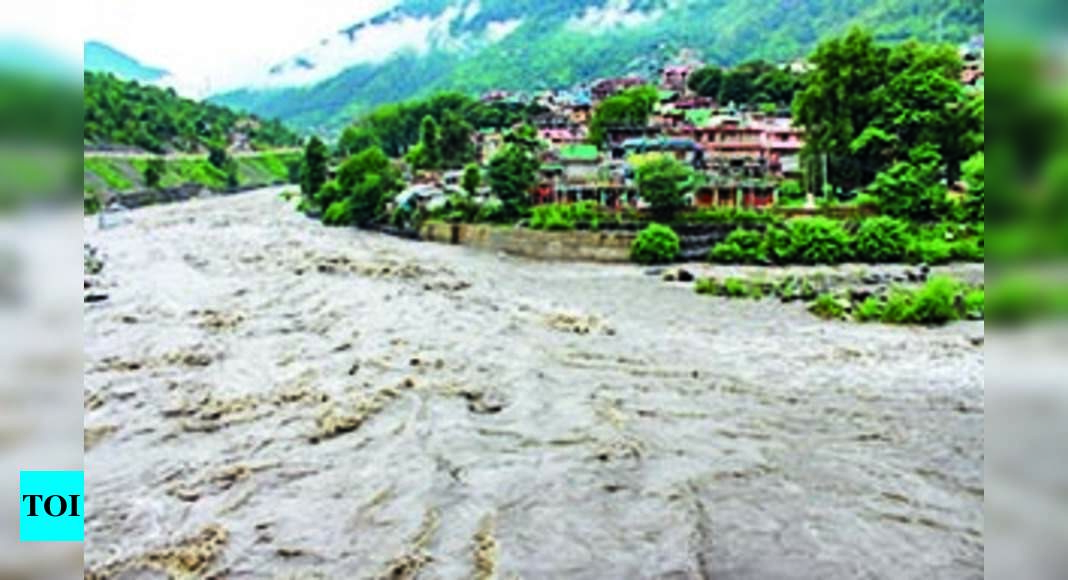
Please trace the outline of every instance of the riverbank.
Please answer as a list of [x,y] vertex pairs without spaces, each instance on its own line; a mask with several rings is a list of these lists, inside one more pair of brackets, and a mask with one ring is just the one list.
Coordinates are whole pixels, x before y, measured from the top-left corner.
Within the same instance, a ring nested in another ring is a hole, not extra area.
[[631,265],[541,262],[451,245],[422,243],[345,228],[327,228],[293,211],[273,190],[136,210],[124,226],[100,231],[87,219],[84,233],[104,261],[97,286],[110,297],[85,308],[86,570],[131,571],[153,566],[178,575],[226,571],[235,576],[318,574],[327,577],[371,577],[403,569],[435,577],[465,577],[487,568],[501,577],[635,578],[709,576],[732,578],[970,577],[983,574],[984,355],[982,322],[962,322],[935,329],[828,322],[812,317],[800,304],[709,298]]

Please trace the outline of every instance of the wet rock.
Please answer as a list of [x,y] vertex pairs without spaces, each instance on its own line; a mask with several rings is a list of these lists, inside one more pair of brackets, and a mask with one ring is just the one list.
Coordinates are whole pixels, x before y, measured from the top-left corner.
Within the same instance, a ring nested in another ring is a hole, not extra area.
[[868,285],[878,285],[885,284],[889,278],[889,276],[883,273],[877,272],[867,272],[860,277],[861,283]]
[[862,302],[873,296],[873,292],[869,289],[856,287],[857,288],[850,288],[849,295],[850,300],[854,303]]
[[683,268],[675,268],[664,271],[661,276],[663,281],[672,282],[693,282],[695,278],[694,274],[688,270]]
[[275,552],[280,558],[287,559],[296,558],[307,554],[307,551],[302,548],[292,547],[278,547]]

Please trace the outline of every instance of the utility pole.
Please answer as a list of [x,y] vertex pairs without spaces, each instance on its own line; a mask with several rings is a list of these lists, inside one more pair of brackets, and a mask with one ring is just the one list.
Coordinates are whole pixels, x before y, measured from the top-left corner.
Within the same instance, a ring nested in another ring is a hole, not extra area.
[[821,187],[823,194],[824,199],[826,200],[828,196],[828,183],[827,166],[828,168],[827,154],[823,152],[822,159],[822,169],[821,173],[822,179],[822,185]]

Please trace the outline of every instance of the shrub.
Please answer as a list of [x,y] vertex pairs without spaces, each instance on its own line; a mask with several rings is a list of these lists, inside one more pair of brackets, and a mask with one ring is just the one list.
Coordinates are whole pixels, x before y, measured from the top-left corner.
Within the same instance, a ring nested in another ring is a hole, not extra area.
[[882,319],[886,308],[885,303],[879,297],[871,296],[866,299],[857,306],[854,315],[857,321],[862,322],[877,321]]
[[911,309],[912,299],[912,292],[901,288],[894,288],[889,294],[885,303],[880,320],[886,323],[905,323]]
[[781,200],[792,201],[803,200],[805,197],[805,193],[800,183],[796,180],[789,179],[782,182],[779,187],[779,195]]
[[669,227],[656,223],[652,223],[639,233],[631,248],[631,257],[634,261],[645,264],[662,263],[672,262],[680,253],[680,243],[677,234]]
[[944,276],[935,276],[928,280],[926,284],[915,293],[913,302],[906,315],[906,322],[925,324],[943,324],[960,318],[961,314],[958,304],[958,299],[962,293],[962,285],[954,279]]
[[819,294],[812,280],[808,277],[796,277],[791,275],[782,279],[774,289],[774,294],[784,302],[788,302],[798,300],[809,301],[815,299]]
[[345,225],[352,221],[350,204],[348,198],[331,203],[323,214],[322,221],[325,225],[332,225],[336,226]]
[[94,193],[86,192],[83,195],[83,211],[85,215],[92,215],[98,213],[101,209],[102,204],[98,195]]
[[699,294],[718,296],[730,298],[748,298],[759,299],[764,297],[764,282],[751,282],[742,278],[728,277],[721,282],[714,278],[699,279],[695,286],[695,291]]
[[796,262],[806,264],[836,264],[846,261],[850,256],[850,237],[838,221],[822,217],[798,218],[789,223],[790,235],[790,257]]
[[793,260],[794,254],[794,248],[790,231],[784,227],[769,227],[764,234],[764,253],[771,260],[776,263],[784,264],[789,263]]
[[500,221],[506,217],[504,214],[504,204],[498,199],[495,198],[484,201],[476,214],[475,221],[482,223],[492,223]]
[[964,314],[967,318],[974,319],[981,319],[985,318],[985,290],[980,288],[971,290],[965,293],[963,300],[963,306]]
[[951,244],[950,253],[952,259],[961,261],[978,262],[984,261],[985,255],[982,239],[976,238],[963,239]]
[[[722,295],[727,297],[738,298],[743,298],[751,296],[750,287],[743,279],[732,277],[728,277],[724,282],[722,286]],[[757,295],[753,297],[760,297]]]
[[909,245],[906,255],[908,261],[914,263],[925,263],[933,265],[948,263],[952,257],[952,244],[942,239],[922,239],[916,238]]
[[698,279],[695,285],[695,289],[696,293],[704,295],[714,295],[718,293],[718,281],[713,278],[701,278],[703,279]]
[[740,228],[735,230],[722,242],[713,247],[710,253],[710,260],[719,263],[767,263],[767,255],[764,249],[764,237],[760,232]]
[[818,316],[825,319],[842,319],[845,315],[845,308],[835,295],[828,293],[822,293],[808,307],[809,311]]
[[908,225],[903,221],[890,217],[883,216],[864,220],[858,229],[854,241],[854,256],[860,260],[871,263],[877,263],[898,262],[905,258],[910,240],[908,232]]
[[571,217],[570,212],[565,209],[565,206],[554,204],[543,205],[532,208],[532,215],[529,224],[532,229],[555,231],[569,230],[574,229],[575,223]]

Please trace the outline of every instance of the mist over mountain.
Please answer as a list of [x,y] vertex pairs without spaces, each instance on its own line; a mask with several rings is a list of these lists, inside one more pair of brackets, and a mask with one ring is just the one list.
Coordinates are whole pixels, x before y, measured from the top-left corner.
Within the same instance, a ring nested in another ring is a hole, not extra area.
[[785,62],[805,56],[823,37],[839,34],[857,24],[868,28],[881,40],[900,41],[912,37],[957,43],[983,31],[984,8],[982,0],[770,0],[761,4],[747,0],[403,0],[393,8],[359,23],[340,23],[337,33],[263,72],[260,83],[212,97],[212,101],[270,117],[278,117],[300,128],[329,131],[379,104],[416,97],[445,89],[476,93],[489,89],[530,90],[565,87],[600,77],[632,73],[649,74],[664,63],[689,58],[728,66],[754,59]]
[[96,41],[89,41],[84,44],[84,70],[88,72],[110,73],[124,80],[143,82],[155,82],[161,80],[170,73],[166,70],[145,65],[136,59],[106,44]]

